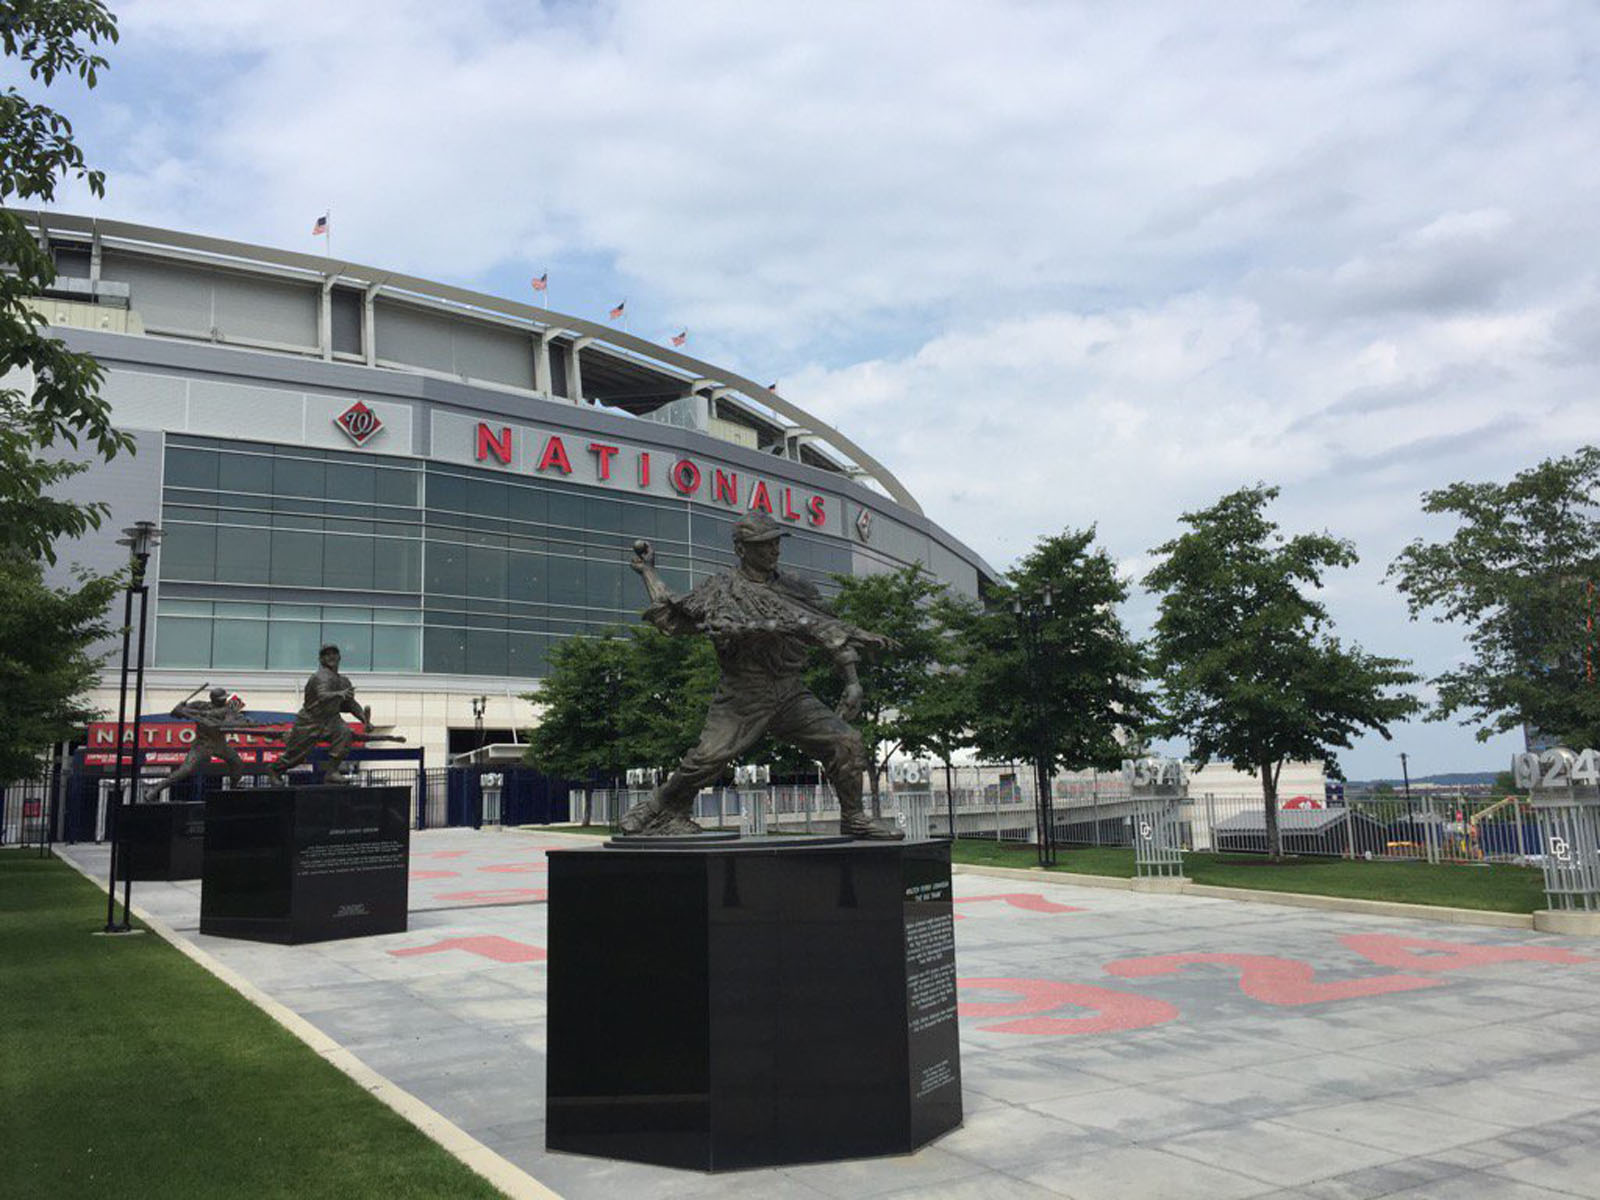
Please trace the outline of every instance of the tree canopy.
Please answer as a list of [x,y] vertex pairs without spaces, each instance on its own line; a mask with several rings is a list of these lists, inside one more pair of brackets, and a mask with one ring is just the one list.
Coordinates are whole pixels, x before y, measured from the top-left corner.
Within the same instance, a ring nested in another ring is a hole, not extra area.
[[1161,596],[1152,646],[1164,707],[1163,733],[1187,739],[1191,758],[1200,765],[1218,759],[1261,779],[1271,854],[1281,855],[1277,816],[1277,781],[1284,761],[1324,761],[1336,772],[1336,752],[1366,730],[1388,737],[1388,726],[1418,710],[1418,701],[1404,689],[1417,681],[1404,660],[1370,655],[1357,646],[1344,647],[1331,633],[1332,620],[1315,593],[1326,571],[1356,563],[1354,545],[1325,533],[1283,538],[1264,511],[1279,489],[1258,485],[1227,494],[1210,507],[1181,517],[1188,531],[1152,551],[1165,559],[1145,577],[1145,587]]
[[[1121,737],[1142,727],[1150,711],[1150,699],[1140,684],[1146,673],[1143,652],[1122,626],[1117,609],[1129,590],[1108,553],[1096,545],[1093,527],[1045,538],[1008,573],[986,607],[951,611],[948,618],[964,647],[961,666],[971,728],[971,742],[981,757],[993,761],[1020,760],[1042,764],[1046,771],[1116,766],[1122,756]],[[1030,665],[1022,619],[1013,602],[1039,613],[1038,652]],[[1046,588],[1051,595],[1048,611],[1042,606]]]
[[1600,583],[1600,449],[1588,445],[1564,457],[1548,459],[1515,475],[1508,483],[1459,482],[1422,494],[1424,512],[1455,518],[1458,527],[1446,541],[1413,540],[1388,568],[1415,621],[1430,611],[1437,620],[1465,625],[1472,658],[1432,680],[1438,693],[1429,718],[1476,725],[1479,740],[1525,725],[1541,734],[1584,748],[1600,745],[1600,661],[1596,661],[1595,623]]

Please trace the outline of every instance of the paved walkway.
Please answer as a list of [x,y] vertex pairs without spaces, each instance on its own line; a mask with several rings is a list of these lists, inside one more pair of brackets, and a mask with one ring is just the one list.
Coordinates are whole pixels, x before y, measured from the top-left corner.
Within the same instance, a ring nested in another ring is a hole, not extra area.
[[[526,832],[443,830],[413,835],[410,931],[404,934],[288,948],[198,935],[199,883],[135,884],[135,902],[350,1050],[364,1062],[569,1200],[708,1196],[1030,1198],[1362,1200],[1368,1197],[1533,1200],[1600,1196],[1600,944],[1537,934],[1251,904],[959,875],[956,883],[966,1125],[913,1156],[714,1176],[544,1152],[545,848],[594,840]],[[104,877],[104,848],[68,847],[71,858]]]

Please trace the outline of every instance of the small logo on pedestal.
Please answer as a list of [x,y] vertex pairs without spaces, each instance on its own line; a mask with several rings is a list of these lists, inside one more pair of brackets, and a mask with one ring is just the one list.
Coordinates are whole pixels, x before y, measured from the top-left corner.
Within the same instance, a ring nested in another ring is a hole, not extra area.
[[334,419],[334,423],[358,446],[363,445],[383,429],[383,422],[373,410],[362,402],[356,401]]

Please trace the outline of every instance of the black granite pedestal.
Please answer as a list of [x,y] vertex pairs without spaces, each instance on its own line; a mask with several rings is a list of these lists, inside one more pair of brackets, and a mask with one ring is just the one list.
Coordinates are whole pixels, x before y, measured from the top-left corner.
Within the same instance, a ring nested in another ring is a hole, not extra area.
[[409,843],[409,790],[402,787],[310,786],[220,790],[206,802],[206,844],[201,901],[200,933],[279,943],[299,943],[404,931],[407,926]]
[[962,1123],[949,853],[948,844],[749,838],[673,848],[624,846],[549,852],[547,1148],[708,1171],[907,1153]]
[[123,807],[118,814],[119,860],[118,875],[138,881],[199,879],[202,873],[205,829],[204,819],[205,807],[202,802],[138,802]]

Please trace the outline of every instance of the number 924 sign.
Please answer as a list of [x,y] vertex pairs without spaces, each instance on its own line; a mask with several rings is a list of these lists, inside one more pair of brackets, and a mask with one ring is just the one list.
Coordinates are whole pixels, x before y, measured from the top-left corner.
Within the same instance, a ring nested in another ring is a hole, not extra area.
[[1527,790],[1565,788],[1571,786],[1600,786],[1600,754],[1591,748],[1578,753],[1561,747],[1539,752],[1528,752],[1513,756],[1512,770],[1516,786]]

